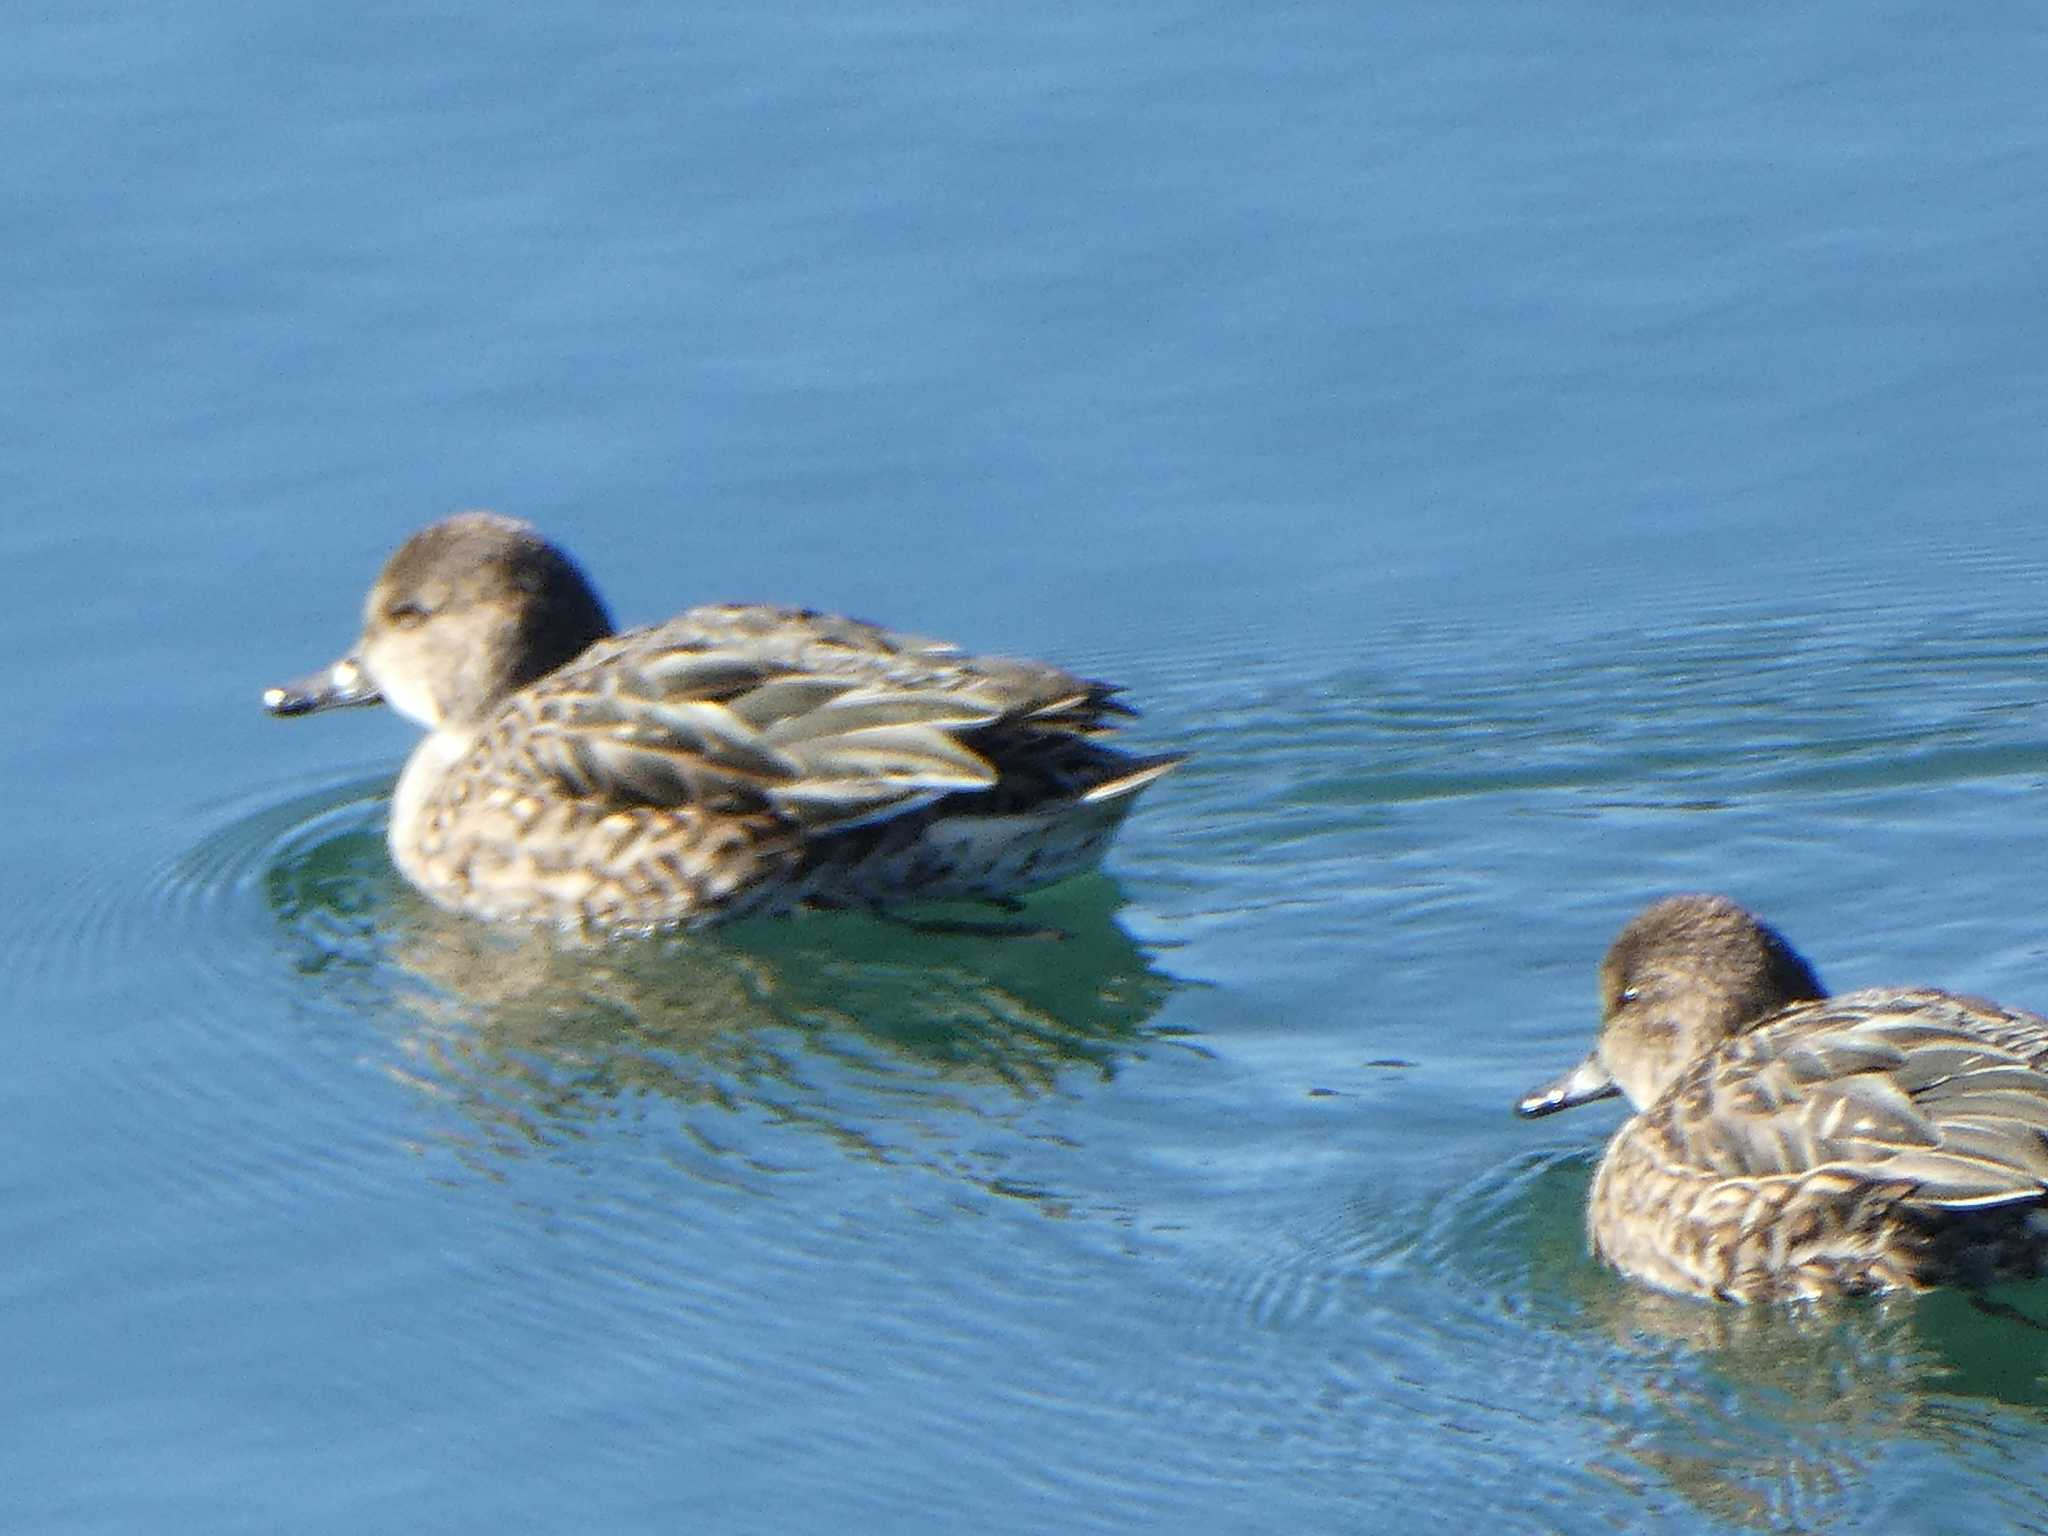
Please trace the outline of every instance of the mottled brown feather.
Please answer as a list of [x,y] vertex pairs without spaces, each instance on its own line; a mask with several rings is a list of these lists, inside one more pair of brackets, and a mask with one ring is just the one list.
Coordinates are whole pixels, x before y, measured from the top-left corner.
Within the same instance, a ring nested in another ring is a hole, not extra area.
[[441,903],[481,915],[611,927],[661,927],[812,903],[879,906],[906,899],[1003,896],[1092,865],[1139,790],[1178,759],[1129,755],[1101,739],[1130,712],[1113,687],[1040,662],[971,655],[949,644],[810,609],[726,604],[697,607],[659,625],[618,634],[576,564],[521,523],[478,512],[423,529],[390,560],[371,593],[359,653],[312,679],[265,695],[274,713],[293,714],[369,697],[360,679],[433,729],[400,781],[390,839],[400,869]]
[[[1769,933],[1725,898],[1685,897],[1658,904],[1629,926],[1602,967],[1607,1013],[1594,1060],[1626,1086],[1637,1110],[1610,1142],[1589,1197],[1588,1230],[1594,1253],[1628,1274],[1672,1291],[1747,1301],[1925,1286],[2043,1272],[2048,1248],[2048,1019],[1963,995],[1925,989],[1872,989],[1800,1001],[1783,995],[1813,976],[1775,933],[1764,943],[1740,935],[1744,925]],[[1525,1100],[1525,1112],[1543,1112],[1550,1099]]]

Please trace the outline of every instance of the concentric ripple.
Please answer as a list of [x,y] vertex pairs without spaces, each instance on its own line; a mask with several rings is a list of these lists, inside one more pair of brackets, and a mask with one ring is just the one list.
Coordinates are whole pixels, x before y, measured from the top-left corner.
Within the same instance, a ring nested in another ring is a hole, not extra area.
[[[232,1055],[242,1071],[260,1064],[275,1095],[258,1095],[245,1114],[289,1099],[298,1118],[336,1098],[304,1080],[307,1073],[374,1071],[412,1107],[385,1107],[383,1131],[472,1168],[539,1153],[575,1158],[595,1125],[610,1122],[645,1151],[717,1184],[768,1179],[827,1157],[913,1162],[1009,1196],[1046,1197],[991,1136],[1035,1100],[1114,1073],[1147,1039],[1147,1023],[1173,986],[1114,919],[1121,899],[1112,881],[1091,876],[1034,899],[1013,933],[957,934],[838,914],[595,947],[528,930],[499,930],[438,911],[396,876],[383,845],[386,778],[328,781],[281,800],[227,806],[190,848],[104,906],[88,945],[115,952],[146,928],[199,985],[183,987],[181,1031],[144,1072],[158,1095],[204,1096],[197,1064]],[[262,1038],[222,1034],[220,1021],[250,1017],[252,997],[279,1026]],[[366,1133],[331,1126],[330,1147]]]

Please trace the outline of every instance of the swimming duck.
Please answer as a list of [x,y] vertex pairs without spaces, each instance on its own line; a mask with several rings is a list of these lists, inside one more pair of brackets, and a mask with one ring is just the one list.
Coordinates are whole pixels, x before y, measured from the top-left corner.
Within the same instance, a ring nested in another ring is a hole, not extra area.
[[265,708],[280,716],[383,701],[428,728],[394,789],[387,841],[399,870],[439,905],[472,915],[610,932],[671,928],[810,905],[879,909],[914,900],[1001,900],[1095,865],[1138,792],[1181,759],[1127,754],[1101,739],[1129,710],[1112,687],[1039,662],[969,655],[954,646],[807,609],[746,605],[705,605],[653,626],[619,633],[578,564],[526,524],[488,512],[466,512],[424,528],[396,550],[370,589],[358,647],[331,667],[263,694]]
[[1594,1256],[1627,1275],[1674,1293],[1751,1302],[1986,1282],[2048,1272],[2048,1019],[1968,996],[1927,989],[1867,989],[1829,997],[1810,966],[1780,934],[1725,897],[1687,894],[1656,903],[1623,928],[1601,965],[1602,1026],[1595,1049],[1579,1067],[1521,1100],[1516,1110],[1530,1118],[1621,1093],[1635,1110],[1609,1143],[1591,1187],[1587,1225]]

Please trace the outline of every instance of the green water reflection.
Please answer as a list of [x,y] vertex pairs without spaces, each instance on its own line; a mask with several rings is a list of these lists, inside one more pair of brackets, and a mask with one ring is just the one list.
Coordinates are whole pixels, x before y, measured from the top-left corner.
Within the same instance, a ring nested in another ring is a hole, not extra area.
[[[394,1070],[432,1098],[459,1107],[474,1147],[511,1155],[552,1143],[607,1115],[657,1099],[810,1127],[854,1154],[892,1159],[949,1116],[987,1117],[1056,1090],[1068,1074],[1105,1079],[1148,1040],[1147,1024],[1176,985],[1117,922],[1118,887],[1098,874],[1038,895],[994,933],[947,933],[854,914],[823,914],[591,947],[546,932],[492,927],[443,912],[416,896],[393,874],[381,840],[379,808],[358,803],[332,808],[271,850],[261,876],[264,900],[296,968],[320,979],[316,1006],[351,1006],[392,1021]],[[934,907],[932,919],[990,917]]]

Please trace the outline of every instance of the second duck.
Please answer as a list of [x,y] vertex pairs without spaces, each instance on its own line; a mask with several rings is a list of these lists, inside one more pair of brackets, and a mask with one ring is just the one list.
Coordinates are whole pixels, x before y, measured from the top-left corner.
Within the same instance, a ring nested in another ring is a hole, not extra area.
[[1622,1093],[1636,1110],[1610,1141],[1591,1188],[1587,1226],[1595,1255],[1626,1274],[1669,1291],[1737,1301],[1783,1300],[2033,1276],[2048,1270],[2048,1019],[1935,989],[1872,988],[1829,997],[1805,960],[1774,930],[1722,896],[1672,897],[1645,910],[1614,941],[1601,967],[1603,1019],[1596,1048],[1580,1066],[1519,1102],[1527,1117]]

